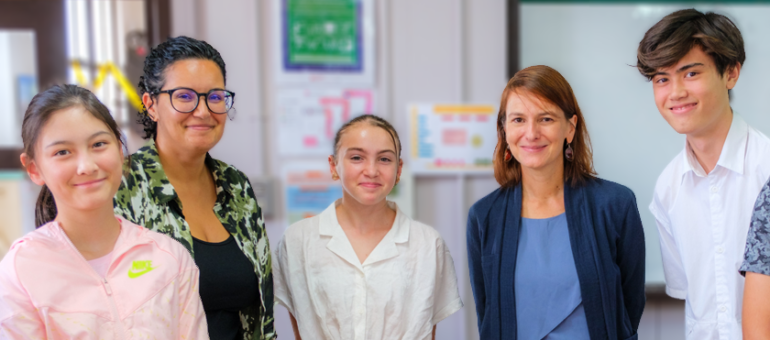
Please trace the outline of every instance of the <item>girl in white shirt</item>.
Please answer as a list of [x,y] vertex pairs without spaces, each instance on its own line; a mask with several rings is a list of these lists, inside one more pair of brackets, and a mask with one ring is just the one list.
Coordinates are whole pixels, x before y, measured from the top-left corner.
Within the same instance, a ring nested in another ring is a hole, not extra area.
[[291,224],[278,246],[274,264],[275,296],[276,302],[286,307],[290,313],[296,339],[430,339],[435,337],[435,325],[462,307],[452,258],[447,247],[436,230],[404,215],[393,202],[386,201],[386,197],[399,180],[403,163],[400,158],[401,144],[395,129],[386,121],[374,115],[363,115],[344,125],[336,134],[334,154],[328,157],[332,178],[341,181],[344,195],[319,215]]

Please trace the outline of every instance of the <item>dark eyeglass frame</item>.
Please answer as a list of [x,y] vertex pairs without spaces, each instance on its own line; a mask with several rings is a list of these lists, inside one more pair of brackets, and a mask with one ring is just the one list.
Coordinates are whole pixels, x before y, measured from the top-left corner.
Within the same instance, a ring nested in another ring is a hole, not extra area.
[[[209,111],[215,114],[226,114],[234,108],[234,103],[235,93],[231,91],[222,89],[212,89],[205,93],[199,93],[192,89],[184,87],[180,87],[161,91],[156,91],[155,94],[158,95],[162,93],[168,93],[170,102],[172,108],[181,113],[190,113],[196,110],[200,102],[200,97],[203,96],[207,107]],[[179,90],[186,90],[196,94],[196,103],[192,110],[187,111],[183,111],[176,108],[173,103],[173,93]],[[232,103],[230,107],[224,112],[216,112],[209,107],[208,99],[210,94],[216,91],[221,91],[225,92],[230,95],[232,99]]]

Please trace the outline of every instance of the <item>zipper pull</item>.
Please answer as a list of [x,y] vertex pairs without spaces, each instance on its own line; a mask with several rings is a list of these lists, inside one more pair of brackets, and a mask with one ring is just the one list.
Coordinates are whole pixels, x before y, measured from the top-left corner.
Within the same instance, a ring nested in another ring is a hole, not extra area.
[[106,281],[106,277],[104,280],[104,284],[105,290],[107,294],[107,295],[111,296],[112,295],[112,291],[107,280]]

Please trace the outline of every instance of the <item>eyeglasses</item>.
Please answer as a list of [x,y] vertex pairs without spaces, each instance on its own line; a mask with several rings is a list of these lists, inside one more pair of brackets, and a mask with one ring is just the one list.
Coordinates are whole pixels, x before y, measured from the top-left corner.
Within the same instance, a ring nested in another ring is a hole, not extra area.
[[168,93],[172,107],[179,112],[184,113],[191,113],[199,106],[199,97],[204,96],[207,108],[212,112],[218,114],[226,114],[233,108],[235,93],[227,90],[213,89],[205,93],[200,93],[188,88],[177,88],[169,90],[157,91],[156,94],[164,93]]

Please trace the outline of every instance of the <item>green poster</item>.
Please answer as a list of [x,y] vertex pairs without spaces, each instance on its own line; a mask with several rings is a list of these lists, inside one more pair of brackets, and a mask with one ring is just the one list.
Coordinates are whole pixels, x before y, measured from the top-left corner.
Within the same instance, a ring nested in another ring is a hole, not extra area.
[[283,37],[284,67],[288,70],[341,70],[358,71],[362,70],[361,39],[361,5],[359,0],[284,0],[284,18]]

